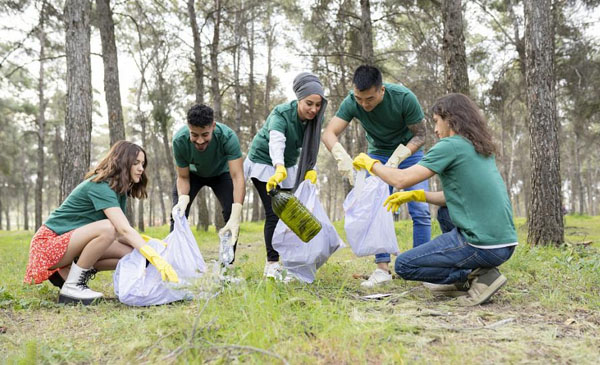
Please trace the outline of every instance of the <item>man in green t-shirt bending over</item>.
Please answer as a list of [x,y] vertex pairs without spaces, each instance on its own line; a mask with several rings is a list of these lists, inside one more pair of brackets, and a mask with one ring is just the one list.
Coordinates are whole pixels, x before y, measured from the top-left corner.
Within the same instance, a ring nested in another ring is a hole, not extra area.
[[450,224],[442,225],[443,234],[428,242],[399,255],[395,263],[395,271],[402,279],[421,281],[434,292],[451,296],[459,296],[458,303],[464,305],[476,305],[484,303],[508,281],[496,268],[511,257],[517,244],[517,236],[513,221],[512,208],[504,182],[496,166],[494,154],[496,149],[485,119],[473,101],[463,94],[450,94],[437,100],[432,108],[436,134],[440,139],[418,164],[406,169],[391,169],[363,153],[356,157],[353,163],[356,168],[363,168],[399,189],[424,181],[437,174],[441,180],[443,191],[427,192],[423,190],[403,191],[392,194],[384,203],[394,212],[403,204],[412,201],[426,202],[440,206],[440,211],[450,215],[445,221]]
[[243,172],[243,160],[238,137],[228,126],[214,121],[212,108],[205,105],[198,104],[191,107],[187,113],[187,125],[180,129],[173,137],[173,152],[177,167],[177,181],[173,191],[174,206],[171,218],[171,231],[173,227],[173,216],[185,214],[187,218],[193,199],[204,185],[211,187],[218,199],[223,209],[222,214],[227,223],[219,233],[231,232],[233,242],[237,242],[241,217],[242,206],[245,195],[245,184]]
[[[357,68],[353,76],[353,89],[341,104],[336,114],[328,124],[322,135],[322,141],[332,153],[337,162],[339,172],[353,184],[353,174],[352,159],[338,141],[338,137],[348,126],[355,117],[365,129],[369,156],[375,158],[388,166],[403,168],[407,168],[419,162],[423,156],[422,147],[425,141],[425,127],[423,122],[424,114],[416,97],[409,89],[401,85],[383,83],[380,70],[373,66],[363,65]],[[431,240],[431,221],[429,207],[426,203],[412,202],[407,205],[413,222],[413,248]],[[391,281],[392,276],[389,270],[390,253],[382,253],[375,256],[376,269],[361,286],[371,287]],[[409,187],[404,190],[429,190],[428,180]]]

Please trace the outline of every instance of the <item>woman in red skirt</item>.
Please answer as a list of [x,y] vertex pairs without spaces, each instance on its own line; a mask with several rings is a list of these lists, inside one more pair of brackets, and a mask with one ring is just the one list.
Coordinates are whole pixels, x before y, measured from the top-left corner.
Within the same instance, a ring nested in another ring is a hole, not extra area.
[[55,285],[60,287],[59,303],[80,302],[87,305],[104,295],[90,289],[87,284],[91,277],[99,270],[114,270],[119,259],[136,248],[162,273],[163,280],[178,281],[177,275],[173,269],[155,250],[148,246],[136,230],[131,227],[125,215],[127,195],[140,199],[147,197],[146,188],[147,180],[145,169],[147,163],[145,150],[133,143],[122,140],[113,145],[108,154],[98,165],[87,173],[84,181],[75,188],[64,201],[49,217],[32,238],[30,247],[29,260],[24,281],[29,284],[38,284],[48,279]]

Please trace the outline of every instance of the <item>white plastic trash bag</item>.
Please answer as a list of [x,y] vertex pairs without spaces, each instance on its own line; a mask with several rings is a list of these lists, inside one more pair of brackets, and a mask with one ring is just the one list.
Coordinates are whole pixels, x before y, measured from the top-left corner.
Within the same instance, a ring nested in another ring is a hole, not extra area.
[[272,240],[273,247],[279,254],[284,268],[295,277],[304,282],[313,283],[317,269],[324,264],[333,253],[340,247],[345,246],[328,217],[319,200],[318,193],[315,185],[306,179],[299,186],[294,194],[316,218],[322,225],[321,231],[309,242],[305,243],[280,220],[275,229]]
[[146,265],[146,258],[136,249],[121,259],[118,264],[113,276],[115,293],[121,302],[128,305],[137,306],[159,305],[181,300],[192,299],[194,294],[186,288],[194,280],[200,277],[206,270],[206,266],[195,239],[190,229],[186,217],[175,217],[174,230],[162,241],[152,238],[147,244],[154,248],[175,270],[179,279],[179,283],[174,283],[162,281],[161,276],[157,269],[151,264]]
[[345,222],[344,226],[347,240],[355,254],[359,257],[385,253],[398,255],[399,251],[392,213],[387,211],[383,204],[389,194],[389,185],[376,176],[370,176],[364,181],[364,176],[359,173],[356,180],[356,186],[350,192],[344,202],[343,207],[345,214]]

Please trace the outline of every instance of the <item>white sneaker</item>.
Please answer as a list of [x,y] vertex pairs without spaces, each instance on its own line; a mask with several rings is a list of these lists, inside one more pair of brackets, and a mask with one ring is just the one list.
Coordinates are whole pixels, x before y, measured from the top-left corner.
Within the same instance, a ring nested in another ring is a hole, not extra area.
[[263,276],[267,278],[272,278],[276,280],[282,280],[282,272],[283,270],[279,262],[277,262],[271,263],[267,262],[264,269]]
[[365,282],[364,280],[361,284],[362,287],[366,287],[370,288],[379,285],[383,284],[392,280],[392,274],[384,270],[377,268]]

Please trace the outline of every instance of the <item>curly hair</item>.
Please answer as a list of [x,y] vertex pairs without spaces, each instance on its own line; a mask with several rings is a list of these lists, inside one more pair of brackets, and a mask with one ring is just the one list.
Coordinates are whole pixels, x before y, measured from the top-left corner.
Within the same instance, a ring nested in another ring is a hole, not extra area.
[[473,145],[477,153],[486,156],[490,156],[496,153],[496,147],[494,143],[485,118],[478,107],[470,98],[463,94],[457,93],[452,93],[436,100],[431,109],[432,114],[436,114],[449,123],[450,128],[457,134],[462,136],[470,141]]
[[203,104],[196,104],[189,109],[187,113],[187,121],[190,125],[198,127],[205,127],[213,123],[214,117],[214,113],[212,108]]
[[[131,142],[122,140],[116,142],[111,148],[107,156],[101,160],[99,164],[88,172],[85,177],[86,179],[92,177],[91,181],[96,182],[108,182],[110,188],[119,194],[125,194],[140,199],[147,197],[146,187],[148,180],[146,175],[147,155],[143,148]],[[144,169],[139,182],[135,183],[131,180],[130,170],[137,160],[138,152],[144,152],[144,161],[143,165]]]

